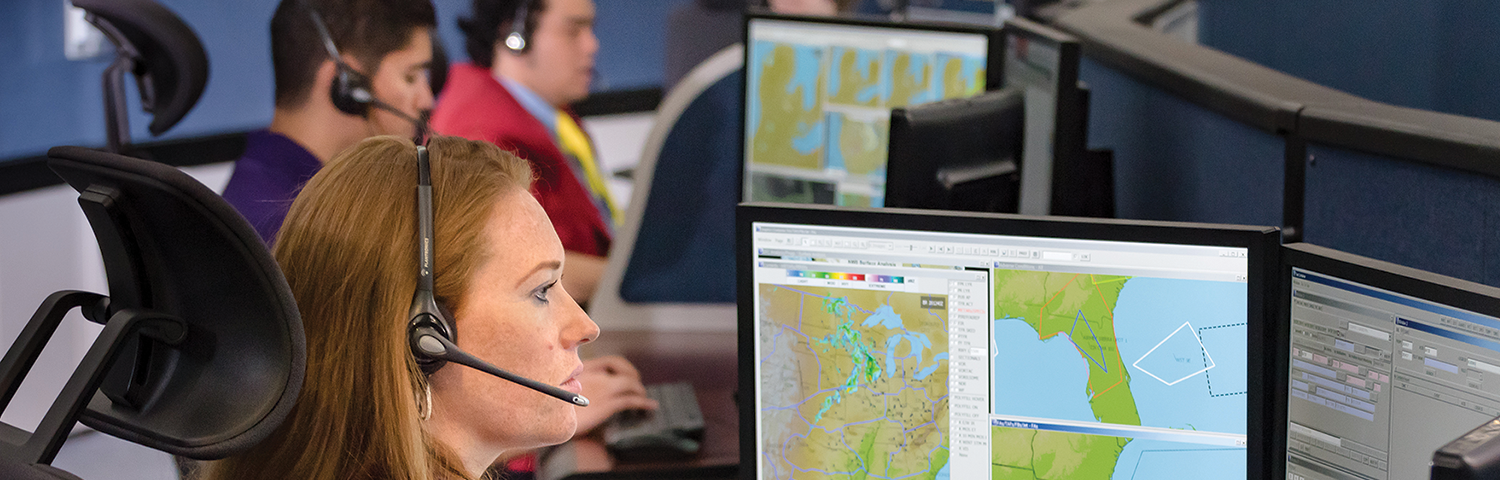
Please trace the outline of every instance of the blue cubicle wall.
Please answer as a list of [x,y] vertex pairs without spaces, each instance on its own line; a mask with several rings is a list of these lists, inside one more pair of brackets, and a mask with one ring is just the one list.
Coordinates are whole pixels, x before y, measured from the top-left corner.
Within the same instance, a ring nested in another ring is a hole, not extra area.
[[1084,58],[1079,77],[1091,90],[1089,116],[1088,145],[1090,149],[1109,149],[1114,151],[1115,207],[1118,218],[1268,225],[1281,225],[1283,172],[1285,139],[1210,110],[1157,87],[1151,86],[1095,60]]
[[1305,239],[1309,242],[1370,257],[1389,260],[1411,267],[1491,285],[1500,285],[1500,178],[1321,144],[1307,145]]
[[[100,75],[110,60],[68,61],[63,56],[63,2],[59,0],[8,0],[0,17],[0,51],[7,60],[7,67],[0,70],[0,161],[38,154],[55,145],[104,145],[105,139]],[[264,127],[271,119],[273,94],[269,44],[269,21],[278,0],[157,0],[183,18],[203,40],[210,62],[209,83],[197,106],[163,139],[185,138]],[[658,87],[662,78],[664,21],[669,10],[690,0],[598,0],[596,33],[602,43],[596,63],[600,81],[595,86],[610,90],[627,90]],[[469,11],[469,0],[433,0],[438,14],[439,32],[454,61],[467,59],[455,20]],[[149,120],[131,98],[133,137],[137,142],[151,140],[145,128]],[[126,92],[134,96],[133,79]]]
[[1381,0],[1362,2],[1331,0],[1219,0],[1199,2],[1201,43],[1295,76],[1379,102],[1500,121],[1500,63],[1493,60],[1495,52],[1500,51],[1500,2],[1459,0]]
[[[1242,57],[1174,40],[1146,27],[1152,15],[1178,3],[1172,0],[1115,0],[1063,15],[1058,24],[1081,39],[1086,58],[1080,76],[1092,89],[1089,147],[1115,149],[1117,211],[1122,217],[1298,226],[1303,241],[1500,287],[1500,122],[1473,117],[1500,111],[1500,89],[1486,88],[1459,102],[1455,85],[1500,85],[1500,63],[1483,60],[1500,46],[1500,7],[1484,2],[1387,1],[1353,7],[1345,2],[1288,0],[1200,2],[1202,41]],[[1285,163],[1288,150],[1309,160]],[[1455,44],[1484,47],[1454,52]],[[1289,200],[1284,211],[1277,206],[1284,194]],[[1435,112],[1443,107],[1469,116]]]
[[[1383,0],[1357,5],[1335,0],[1243,0],[1235,1],[1200,1],[1200,42],[1288,74],[1385,104],[1500,121],[1500,62],[1493,62],[1493,51],[1500,51],[1500,3],[1489,1],[1431,0]],[[1372,149],[1310,142],[1308,152],[1304,230],[1306,241],[1491,286],[1500,283],[1500,178],[1393,154],[1366,153]]]
[[[20,0],[7,2],[5,14],[0,14],[0,50],[5,53],[7,68],[0,68],[0,160],[41,153],[55,145],[103,145],[105,141],[101,75],[110,60],[68,61],[63,54],[63,2],[59,0]],[[185,19],[201,38],[211,61],[208,85],[198,104],[166,138],[175,138],[246,129],[269,123],[272,97],[268,24],[276,3],[268,1],[223,2],[198,0],[164,0],[160,1]],[[127,87],[130,104],[132,130],[135,139],[150,139],[146,129],[148,117],[140,113],[133,78]]]

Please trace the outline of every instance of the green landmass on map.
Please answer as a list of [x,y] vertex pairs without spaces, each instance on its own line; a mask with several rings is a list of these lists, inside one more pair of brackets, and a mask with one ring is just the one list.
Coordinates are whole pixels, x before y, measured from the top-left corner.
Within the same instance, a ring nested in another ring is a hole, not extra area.
[[1112,477],[1120,454],[1131,439],[1121,437],[1101,436],[1076,433],[991,426],[991,446],[992,480],[1046,480],[1057,479],[1080,480],[1106,480]]
[[880,105],[880,95],[873,95],[864,101],[859,101],[859,93],[878,87],[880,81],[879,76],[881,59],[881,55],[867,54],[868,62],[859,63],[859,50],[851,48],[834,48],[834,64],[839,73],[839,82],[836,88],[836,92],[829,98],[830,103],[876,107]]
[[1000,269],[994,269],[996,318],[1021,318],[1036,331],[1040,340],[1047,340],[1065,333],[1088,363],[1089,375],[1083,385],[1096,419],[1101,422],[1126,425],[1141,425],[1129,383],[1130,376],[1118,351],[1113,320],[1113,310],[1121,289],[1130,277]]
[[[793,46],[776,43],[760,67],[762,72],[756,94],[759,107],[759,120],[753,135],[751,159],[753,163],[779,165],[807,169],[822,169],[823,143],[820,139],[817,147],[807,152],[798,151],[793,144],[794,139],[807,136],[822,124],[823,108],[820,92],[824,87],[825,77],[818,74],[814,92],[807,92],[805,84],[789,88],[795,80],[797,55]],[[811,107],[806,106],[805,97],[809,93],[815,100]]]
[[[778,478],[890,478],[933,479],[947,462],[948,436],[947,363],[933,360],[934,355],[947,351],[946,309],[922,309],[920,297],[933,295],[821,287],[760,285],[761,313],[760,324],[762,436],[766,474]],[[933,344],[918,357],[908,341],[901,340],[892,355],[894,362],[887,360],[887,341],[906,332],[921,332]],[[887,328],[883,324],[866,327],[862,324],[883,305],[899,316],[905,331]],[[918,373],[933,365],[938,367],[919,381]]]
[[[1130,386],[1130,375],[1119,353],[1113,314],[1121,289],[1131,277],[1001,269],[994,269],[995,318],[1019,318],[1035,329],[1039,341],[1070,341],[1088,366],[1088,377],[1084,379],[1058,379],[1079,383],[1080,395],[1086,395],[1096,421],[1125,425],[1140,425],[1141,421]],[[1100,443],[1087,439],[1108,437],[1082,436],[1068,442],[1040,441],[1049,438],[1038,432],[1039,438],[1031,443],[1034,458],[1065,458],[1069,449],[1085,445],[1097,446],[1112,454],[1089,452],[1086,458],[1107,459],[1111,470],[1124,444]],[[1043,432],[1047,435],[1061,435],[1053,432]]]
[[912,99],[920,94],[929,90],[931,81],[931,64],[922,64],[918,74],[913,75],[911,66],[913,62],[914,53],[898,51],[892,54],[892,77],[891,96],[887,103],[888,108],[899,108],[913,104]]
[[954,57],[947,57],[942,59],[942,99],[969,97],[979,94],[984,89],[985,68],[976,69],[971,78],[965,78],[963,70],[964,63],[962,58]]
[[849,193],[840,193],[839,198],[838,205],[842,206],[863,207],[873,207],[873,198],[869,196]]
[[865,175],[876,172],[884,168],[886,163],[889,131],[889,116],[871,122],[855,120],[845,114],[833,113],[841,116],[840,128],[838,133],[839,151],[842,156],[845,168],[850,174]]

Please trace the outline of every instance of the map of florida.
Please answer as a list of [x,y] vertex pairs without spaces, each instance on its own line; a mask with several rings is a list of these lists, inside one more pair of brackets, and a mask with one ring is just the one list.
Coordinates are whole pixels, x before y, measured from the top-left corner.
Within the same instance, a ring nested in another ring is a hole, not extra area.
[[[946,308],[923,309],[920,294],[820,287],[761,285],[760,351],[761,389],[760,399],[763,478],[788,479],[816,479],[825,478],[930,480],[940,476],[948,462],[948,358],[947,313]],[[935,300],[946,297],[925,295]]]
[[[1077,382],[1097,422],[1140,426],[1141,421],[1130,387],[1130,375],[1118,350],[1113,314],[1121,289],[1131,277],[996,269],[994,275],[996,317],[1021,319],[1034,329],[1040,341],[1068,341],[1088,366],[1087,379],[1057,379],[1063,382]],[[1109,478],[1121,452],[1130,439],[996,427],[993,431],[992,449],[996,478]],[[1025,386],[1017,385],[1015,392],[1024,396]],[[1028,368],[1024,364],[1008,368]]]

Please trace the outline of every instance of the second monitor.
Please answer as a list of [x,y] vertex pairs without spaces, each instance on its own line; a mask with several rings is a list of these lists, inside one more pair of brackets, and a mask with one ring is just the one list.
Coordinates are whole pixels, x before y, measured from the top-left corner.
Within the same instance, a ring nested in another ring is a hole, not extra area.
[[1500,414],[1500,289],[1481,285],[1306,244],[1285,246],[1281,276],[1285,281],[1281,307],[1289,322],[1290,343],[1281,352],[1286,383],[1285,457],[1286,478],[1313,480],[1374,480],[1427,478],[1434,450]]
[[968,98],[961,98],[894,110],[891,116],[890,143],[884,206],[991,212],[1017,212],[1019,166],[1025,124],[1023,93],[1020,89],[1007,88]]
[[945,99],[972,96],[998,84],[998,72],[991,68],[1000,54],[998,31],[992,28],[866,22],[843,19],[749,15],[746,28],[745,137],[744,199],[755,201],[775,201],[880,207],[884,202],[890,109]]

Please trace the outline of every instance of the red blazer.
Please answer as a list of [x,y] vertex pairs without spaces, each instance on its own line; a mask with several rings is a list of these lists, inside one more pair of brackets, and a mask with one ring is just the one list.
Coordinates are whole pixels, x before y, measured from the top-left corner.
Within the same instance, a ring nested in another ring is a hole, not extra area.
[[431,126],[437,133],[491,142],[531,162],[536,178],[532,192],[548,215],[565,249],[571,251],[601,256],[607,255],[611,241],[610,229],[593,201],[591,194],[578,179],[546,127],[526,110],[488,70],[470,63],[459,63],[451,67],[443,93],[432,113]]

